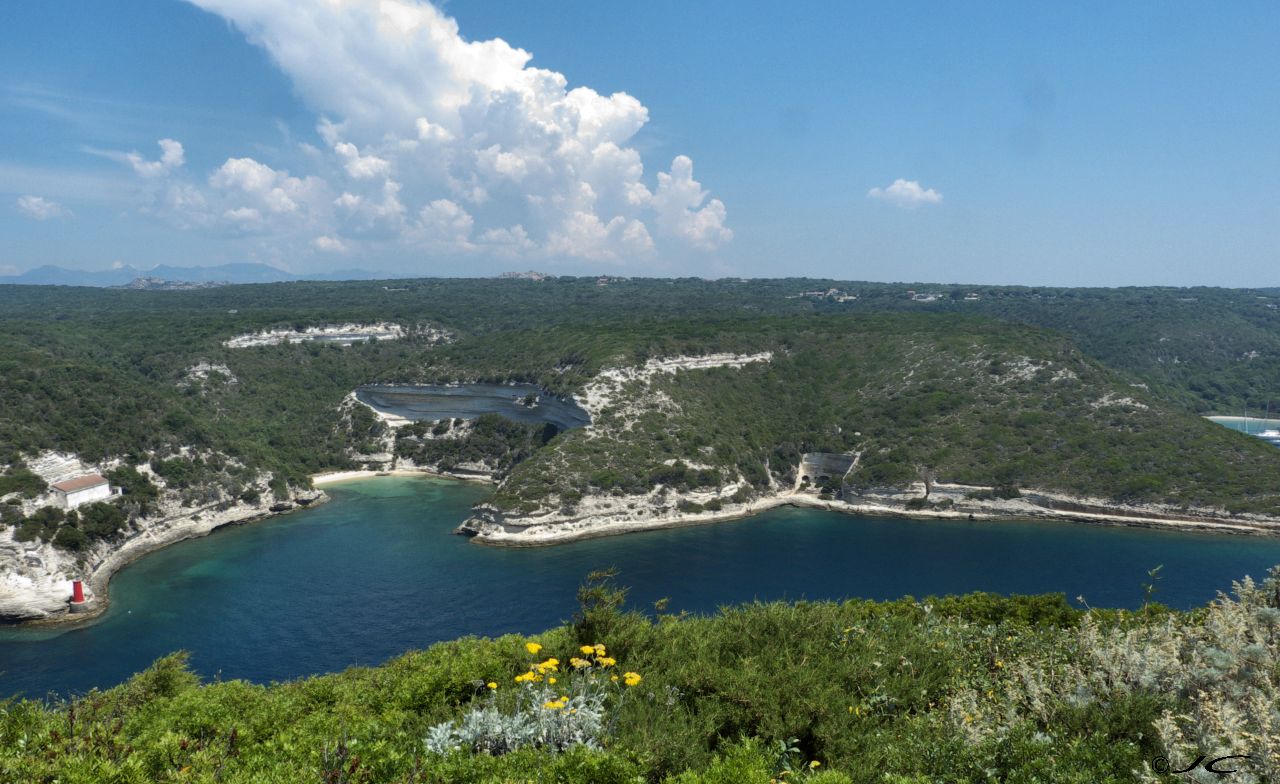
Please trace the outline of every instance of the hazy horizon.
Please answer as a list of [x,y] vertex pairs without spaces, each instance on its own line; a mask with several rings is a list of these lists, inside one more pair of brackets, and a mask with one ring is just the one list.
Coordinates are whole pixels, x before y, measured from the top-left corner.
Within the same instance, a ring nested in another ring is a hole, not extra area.
[[[57,265],[44,265],[25,271],[31,273],[52,269],[60,272],[99,275],[116,271],[127,271],[132,275],[107,283],[50,282],[44,281],[29,282],[22,280],[25,273],[14,275],[0,275],[0,285],[62,285],[86,287],[120,287],[138,278],[157,277],[168,282],[223,283],[234,285],[304,281],[344,282],[449,279],[491,279],[535,273],[549,277],[636,279],[666,280],[694,278],[712,282],[738,281],[763,282],[782,280],[799,280],[859,285],[937,287],[931,292],[927,290],[921,293],[947,293],[948,289],[1024,288],[1035,289],[1107,289],[1142,288],[1252,290],[1280,290],[1280,284],[1241,286],[1209,284],[1155,284],[1079,285],[1031,284],[1016,282],[985,283],[958,279],[919,279],[875,280],[807,275],[764,274],[751,276],[725,275],[721,276],[644,273],[624,273],[608,270],[576,272],[556,272],[545,269],[509,269],[491,273],[422,274],[353,268],[320,272],[293,273],[279,267],[253,262],[229,262],[224,264],[196,265],[162,264],[144,268],[127,265],[98,270],[68,268]],[[266,280],[232,279],[206,274],[197,277],[167,276],[172,271],[207,271],[237,267],[249,267],[281,273],[283,277]],[[151,276],[151,272],[161,272],[165,275]]]

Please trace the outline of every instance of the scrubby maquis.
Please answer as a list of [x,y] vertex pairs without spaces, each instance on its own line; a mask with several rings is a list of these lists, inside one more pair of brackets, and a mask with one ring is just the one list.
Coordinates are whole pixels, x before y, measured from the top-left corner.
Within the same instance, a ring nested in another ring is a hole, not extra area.
[[1251,784],[1277,780],[1280,739],[1272,714],[1280,696],[1280,569],[1259,585],[1247,579],[1206,607],[1186,613],[1149,605],[1136,612],[1073,609],[1062,596],[1004,597],[987,594],[919,600],[752,604],[725,609],[715,617],[648,617],[620,610],[610,584],[596,584],[595,600],[573,624],[529,638],[462,639],[406,655],[382,665],[264,687],[237,681],[200,684],[177,655],[118,687],[56,704],[10,700],[0,711],[0,778],[16,781],[213,781],[247,784],[325,780],[408,782],[509,781],[721,783],[811,778],[815,782],[1037,781],[1070,783],[1173,781],[1151,766],[1156,759],[1193,760],[1198,749],[1236,749],[1250,757],[1235,776]]

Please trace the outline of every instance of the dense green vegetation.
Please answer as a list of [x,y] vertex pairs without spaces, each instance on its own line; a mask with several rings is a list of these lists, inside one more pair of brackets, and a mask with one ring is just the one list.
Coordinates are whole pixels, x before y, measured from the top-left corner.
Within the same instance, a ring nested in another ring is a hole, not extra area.
[[[192,505],[220,498],[255,497],[264,476],[278,495],[319,471],[349,468],[381,448],[381,425],[360,409],[341,411],[342,399],[359,384],[382,381],[529,380],[560,394],[579,393],[603,367],[643,364],[649,358],[720,351],[775,353],[769,365],[662,377],[640,395],[672,398],[604,439],[509,432],[492,423],[461,443],[431,438],[399,447],[427,461],[466,462],[483,452],[513,476],[497,500],[509,508],[525,508],[555,494],[570,505],[584,491],[641,492],[660,482],[671,488],[707,487],[742,476],[753,492],[789,477],[800,452],[815,450],[862,452],[858,484],[898,484],[922,476],[1014,488],[1034,485],[1131,501],[1219,505],[1235,511],[1275,511],[1277,453],[1240,436],[1212,429],[1191,414],[1265,410],[1280,369],[1280,292],[1203,289],[1065,289],[846,283],[804,280],[736,281],[559,278],[547,280],[433,280],[249,285],[191,291],[142,291],[0,285],[0,497],[30,497],[41,489],[20,458],[48,449],[151,466]],[[409,339],[344,347],[312,344],[228,349],[223,340],[266,328],[373,321],[396,321],[411,331]],[[1027,357],[1076,374],[1065,382],[1045,373],[1021,374]],[[131,516],[147,512],[156,498],[134,480],[138,491],[126,496]],[[425,325],[448,328],[458,341],[441,347],[414,331]],[[1107,395],[1143,404],[1092,406]],[[20,517],[5,509],[0,520],[17,526]],[[191,373],[202,362],[227,371]],[[798,295],[832,287],[840,296]]]
[[[622,592],[597,574],[580,592],[582,608],[572,624],[535,637],[467,638],[403,656],[384,665],[266,686],[231,680],[200,684],[177,654],[118,687],[50,705],[31,701],[0,702],[0,780],[79,782],[217,782],[267,784],[290,782],[503,782],[748,784],[778,781],[908,783],[970,781],[1081,784],[1184,781],[1163,772],[1156,759],[1185,765],[1199,753],[1247,754],[1233,780],[1256,784],[1280,777],[1280,736],[1272,715],[1280,695],[1280,575],[1264,585],[1238,584],[1235,597],[1186,614],[1149,605],[1139,612],[1075,610],[1060,596],[931,598],[922,601],[760,604],[725,609],[713,618],[625,612]],[[560,715],[590,688],[602,694],[603,724],[588,742],[562,748],[538,743],[505,753],[483,753],[469,745],[432,752],[427,740],[442,724],[473,716],[481,735]],[[528,695],[554,694],[545,704],[529,705]]]
[[46,489],[47,485],[40,477],[21,465],[10,466],[6,473],[0,473],[0,496],[4,496],[14,493],[24,498],[31,498],[36,497]]
[[[1280,465],[1280,452],[1182,411],[1078,351],[1069,341],[1051,333],[964,316],[896,314],[867,316],[835,315],[820,319],[757,319],[747,324],[706,322],[686,326],[658,351],[646,340],[635,345],[640,356],[719,351],[773,351],[773,360],[743,367],[659,375],[647,386],[635,385],[597,420],[597,433],[571,432],[515,469],[494,501],[504,508],[524,510],[550,496],[572,503],[588,491],[623,494],[643,493],[655,486],[716,488],[741,479],[755,492],[793,483],[801,453],[836,452],[861,455],[853,483],[867,488],[901,486],[923,477],[974,485],[1052,489],[1128,502],[1154,502],[1280,513],[1280,492],[1273,480]],[[579,339],[575,350],[584,358],[615,350],[616,334],[595,332],[596,346]],[[513,364],[537,351],[515,339],[502,343]],[[542,343],[557,346],[574,338],[552,336]]]
[[109,539],[127,527],[128,517],[119,505],[97,502],[69,512],[50,506],[42,507],[29,516],[16,518],[9,522],[15,527],[15,538],[19,541],[31,541],[37,539],[48,541],[66,550],[78,551],[99,540]]
[[[1087,355],[1135,376],[1200,413],[1280,409],[1280,290],[1146,287],[1098,289],[906,283],[890,284],[804,279],[751,280],[614,279],[605,287],[585,278],[553,278],[546,281],[456,279],[290,283],[235,286],[194,291],[141,291],[0,285],[0,320],[5,334],[19,338],[5,354],[27,345],[39,353],[64,354],[72,335],[82,351],[100,359],[129,344],[146,369],[165,365],[174,347],[205,350],[231,335],[273,327],[347,321],[434,321],[470,335],[531,330],[565,324],[581,326],[645,321],[683,322],[689,319],[899,311],[979,314],[1054,329],[1068,335]],[[833,298],[796,296],[832,288],[858,298],[841,302]],[[932,302],[911,300],[908,291],[938,295]],[[106,337],[96,348],[94,337]]]
[[[395,449],[397,457],[410,459],[420,465],[434,465],[445,471],[451,471],[463,464],[481,465],[501,475],[505,474],[555,437],[557,430],[552,424],[525,424],[512,421],[496,414],[484,414],[470,423],[460,420],[443,420],[437,423],[421,422],[402,428],[397,432]],[[450,431],[461,431],[461,435]]]

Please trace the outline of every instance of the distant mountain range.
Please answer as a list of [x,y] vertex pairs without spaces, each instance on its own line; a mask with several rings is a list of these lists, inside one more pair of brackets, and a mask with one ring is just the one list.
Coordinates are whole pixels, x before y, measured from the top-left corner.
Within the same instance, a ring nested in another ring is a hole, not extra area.
[[[265,264],[253,263],[232,263],[223,265],[200,267],[186,267],[161,265],[148,269],[141,269],[129,265],[103,270],[78,270],[49,265],[38,267],[14,276],[0,276],[0,284],[53,285],[103,287],[131,286],[143,288],[163,288],[155,282],[216,284],[263,283],[300,280],[346,280],[375,279],[393,276],[365,270],[343,270],[326,273],[299,275]],[[135,286],[137,280],[148,281],[151,285]]]

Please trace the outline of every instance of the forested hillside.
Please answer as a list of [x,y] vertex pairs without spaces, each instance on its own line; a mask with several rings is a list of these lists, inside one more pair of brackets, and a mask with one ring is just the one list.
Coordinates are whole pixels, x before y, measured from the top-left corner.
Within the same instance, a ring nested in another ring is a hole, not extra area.
[[1248,290],[1152,287],[1068,289],[911,283],[885,284],[803,279],[751,280],[549,278],[545,280],[422,279],[399,281],[306,282],[234,286],[195,291],[148,291],[0,285],[0,333],[20,339],[13,349],[26,345],[47,346],[52,335],[101,339],[102,356],[135,341],[135,351],[162,351],[174,343],[188,350],[225,336],[273,326],[338,321],[415,321],[429,317],[469,334],[542,328],[557,325],[694,319],[906,310],[976,313],[1064,332],[1088,355],[1133,374],[1197,412],[1263,410],[1269,401],[1280,406],[1280,289]]
[[[305,484],[308,473],[352,466],[351,452],[370,437],[338,414],[339,403],[359,384],[380,381],[523,380],[562,394],[580,394],[605,367],[640,366],[651,358],[772,351],[772,361],[755,366],[660,377],[647,393],[673,401],[596,443],[579,433],[563,434],[518,465],[498,500],[512,505],[589,491],[630,492],[664,477],[676,486],[705,486],[742,477],[755,493],[772,481],[785,481],[803,451],[859,452],[861,482],[896,483],[923,475],[977,484],[1038,485],[1126,500],[1222,505],[1235,510],[1273,511],[1277,453],[1191,416],[1205,411],[1262,411],[1280,377],[1280,296],[1277,292],[1204,289],[1045,289],[848,283],[802,280],[738,281],[554,278],[547,280],[426,280],[248,285],[189,291],[146,291],[0,286],[0,456],[7,486],[23,483],[20,459],[46,449],[92,459],[180,461],[183,446],[225,455],[282,483]],[[399,324],[407,337],[345,346],[318,342],[228,349],[223,341],[265,329],[376,322]],[[196,459],[181,471],[194,484],[208,468]]]
[[[801,455],[807,452],[847,453],[859,457],[851,482],[868,488],[901,487],[921,479],[982,486],[1033,487],[1128,503],[1149,502],[1280,514],[1280,490],[1272,480],[1280,469],[1280,452],[1176,408],[1130,379],[1087,357],[1060,335],[968,316],[938,314],[834,315],[819,319],[771,319],[703,325],[677,334],[663,348],[664,353],[770,352],[770,359],[739,367],[654,374],[646,383],[630,383],[604,410],[592,431],[570,431],[517,467],[494,502],[507,509],[530,511],[546,497],[572,504],[586,494],[641,495],[659,483],[674,490],[740,485],[738,501],[793,482]],[[615,346],[609,336],[596,333],[594,348],[578,347],[583,358]],[[642,362],[654,349],[644,341],[635,352],[619,351],[618,359]],[[525,346],[512,339],[501,344],[516,368]],[[544,344],[565,345],[574,338],[541,335]],[[555,384],[554,371],[533,379]]]

